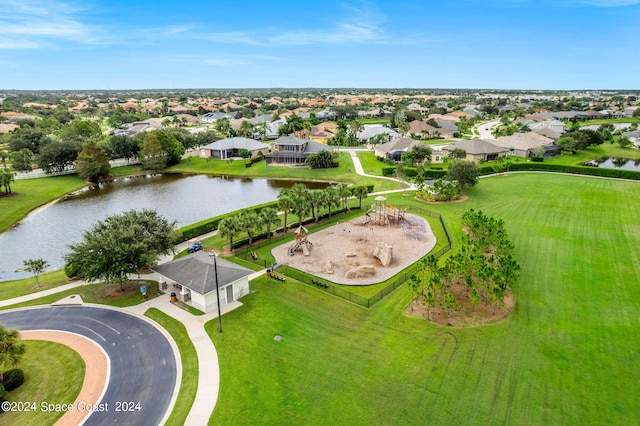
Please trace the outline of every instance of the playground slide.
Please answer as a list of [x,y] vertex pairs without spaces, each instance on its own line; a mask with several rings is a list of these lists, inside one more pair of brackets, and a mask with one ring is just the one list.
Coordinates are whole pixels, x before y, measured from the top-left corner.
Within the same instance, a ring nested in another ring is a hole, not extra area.
[[295,252],[299,247],[302,242],[301,240],[297,240],[290,246],[289,251],[289,255],[292,256],[293,256]]
[[302,249],[304,256],[309,256],[309,251],[307,245],[308,244],[302,244]]

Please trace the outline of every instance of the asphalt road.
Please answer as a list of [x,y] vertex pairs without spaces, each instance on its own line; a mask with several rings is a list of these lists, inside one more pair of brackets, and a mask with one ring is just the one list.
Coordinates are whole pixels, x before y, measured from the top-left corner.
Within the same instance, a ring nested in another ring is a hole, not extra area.
[[[84,425],[158,425],[169,407],[177,378],[176,359],[171,345],[164,335],[149,323],[135,316],[119,311],[94,307],[77,307],[52,307],[31,309],[0,313],[0,323],[19,330],[56,330],[77,333],[94,341],[104,349],[110,360],[110,373],[106,392],[100,403],[107,407],[109,411],[93,412]],[[123,407],[132,411],[122,411]]]

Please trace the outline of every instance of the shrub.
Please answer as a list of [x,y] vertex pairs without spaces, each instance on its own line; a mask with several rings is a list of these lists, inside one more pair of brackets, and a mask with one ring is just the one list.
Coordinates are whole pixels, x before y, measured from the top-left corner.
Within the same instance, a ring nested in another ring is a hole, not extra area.
[[4,411],[2,408],[2,402],[6,401],[6,397],[8,393],[2,385],[1,383],[0,386],[0,413],[3,413]]
[[9,392],[15,389],[21,385],[24,381],[24,372],[20,369],[12,369],[3,373],[3,378],[2,385],[7,392]]
[[540,156],[533,156],[530,158],[532,162],[542,162],[544,161],[544,157]]

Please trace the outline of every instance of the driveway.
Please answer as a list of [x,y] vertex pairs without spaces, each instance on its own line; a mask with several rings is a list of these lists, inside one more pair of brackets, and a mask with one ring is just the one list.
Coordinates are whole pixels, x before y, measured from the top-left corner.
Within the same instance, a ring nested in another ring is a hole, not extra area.
[[[93,413],[84,424],[89,425],[156,425],[161,423],[172,404],[173,394],[177,391],[178,373],[174,349],[163,333],[150,323],[139,317],[116,310],[97,307],[76,306],[72,307],[54,307],[22,309],[0,313],[0,322],[11,328],[22,330],[56,330],[76,333],[94,341],[105,351],[110,361],[110,372],[106,391],[100,403],[108,403],[108,411]],[[132,403],[133,411],[116,411],[119,403]]]

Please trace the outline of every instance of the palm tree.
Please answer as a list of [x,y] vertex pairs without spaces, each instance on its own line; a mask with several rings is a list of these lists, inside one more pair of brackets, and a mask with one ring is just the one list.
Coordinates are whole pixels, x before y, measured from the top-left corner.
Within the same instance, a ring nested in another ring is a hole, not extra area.
[[217,120],[215,124],[215,129],[220,133],[227,137],[229,136],[231,128],[229,120],[225,118],[224,118]]
[[229,240],[229,248],[231,252],[233,249],[233,238],[240,230],[240,221],[238,220],[238,216],[229,216],[224,218],[219,222],[218,227],[218,233],[222,236],[228,236]]
[[253,123],[247,120],[243,120],[239,128],[239,134],[245,137],[248,137],[252,136],[254,127]]
[[252,243],[253,236],[257,228],[259,228],[262,224],[260,217],[252,210],[244,210],[238,215],[239,227],[247,233],[248,237],[248,243],[250,247]]
[[278,208],[283,211],[284,217],[284,221],[283,232],[286,233],[287,231],[287,220],[288,214],[292,209],[294,205],[293,203],[293,199],[290,194],[290,190],[284,189],[279,192],[278,198]]
[[368,195],[368,188],[365,186],[356,186],[353,190],[353,195],[357,197],[359,200],[359,208],[362,208],[362,199],[367,197]]
[[7,329],[4,325],[0,324],[0,366],[16,366],[19,362],[25,351],[24,344],[20,342],[20,336],[18,330],[14,329]]
[[342,201],[343,207],[347,212],[349,211],[348,204],[348,198],[352,195],[350,189],[347,184],[341,183],[336,186],[336,191],[338,195],[341,199]]
[[327,187],[324,191],[324,202],[328,209],[329,218],[331,218],[332,207],[339,205],[340,198],[335,188],[331,187]]
[[299,226],[303,225],[302,224],[302,219],[304,215],[308,210],[309,207],[308,200],[309,189],[303,184],[297,183],[292,186],[290,190],[291,197],[294,205],[293,209],[298,217],[299,221]]
[[279,218],[276,209],[270,208],[265,208],[260,211],[260,218],[262,222],[266,227],[266,229],[269,241],[271,241],[272,236],[271,233],[271,225],[279,223]]
[[311,210],[312,216],[315,223],[319,220],[319,213],[318,211],[323,202],[324,196],[324,192],[320,190],[315,190],[307,192],[307,203]]

